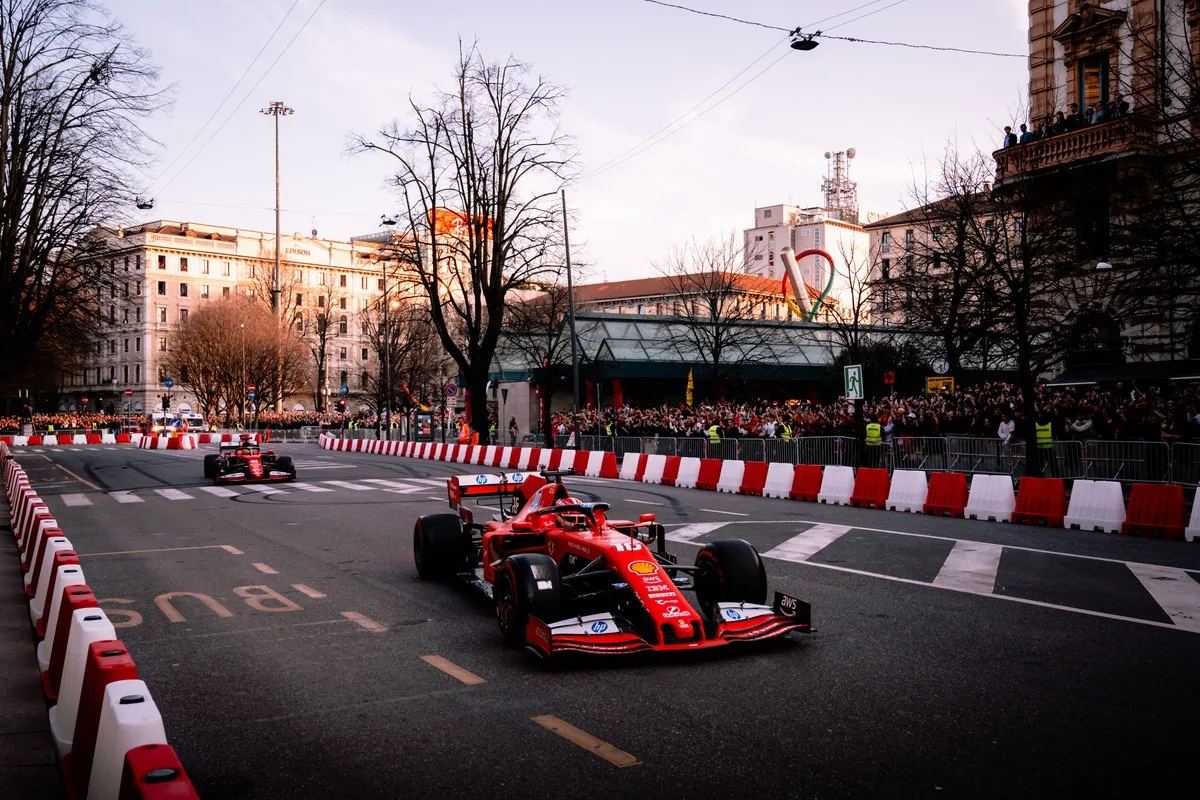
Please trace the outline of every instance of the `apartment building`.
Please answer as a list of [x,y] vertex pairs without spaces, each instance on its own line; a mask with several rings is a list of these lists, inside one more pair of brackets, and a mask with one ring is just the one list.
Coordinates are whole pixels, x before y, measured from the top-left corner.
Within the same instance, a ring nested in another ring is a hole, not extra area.
[[[275,255],[275,233],[190,222],[159,220],[128,227],[96,230],[103,243],[97,290],[104,329],[80,371],[67,377],[60,393],[62,409],[83,408],[82,398],[89,398],[88,408],[136,412],[160,408],[168,376],[163,363],[172,346],[172,331],[206,303],[238,295],[270,301]],[[335,399],[342,383],[349,388],[351,400],[367,386],[369,373],[378,368],[367,339],[364,313],[380,301],[387,277],[389,292],[397,292],[396,265],[392,263],[385,276],[379,241],[341,241],[297,234],[284,235],[279,243],[281,267],[281,310],[297,327],[316,310],[330,306],[337,319],[323,386],[318,384],[316,369],[304,394],[286,399],[286,410],[313,410],[319,397]],[[178,385],[171,390],[172,410],[198,410],[184,387]]]

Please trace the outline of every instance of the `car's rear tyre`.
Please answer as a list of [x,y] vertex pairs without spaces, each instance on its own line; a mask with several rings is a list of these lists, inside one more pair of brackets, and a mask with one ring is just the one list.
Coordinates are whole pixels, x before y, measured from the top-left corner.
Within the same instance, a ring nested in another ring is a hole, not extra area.
[[214,477],[215,473],[215,466],[219,456],[218,454],[206,454],[204,457],[203,470],[204,468],[204,476],[206,479]]
[[418,575],[425,580],[436,580],[446,578],[466,566],[470,552],[470,541],[464,529],[462,519],[454,514],[434,514],[419,517],[414,526],[413,541],[413,553]]
[[765,569],[761,556],[751,544],[741,539],[711,541],[702,548],[696,557],[695,591],[698,603],[705,614],[712,617],[718,602],[742,602],[760,604],[766,601],[767,587]]
[[534,553],[512,555],[497,567],[493,589],[497,618],[504,641],[513,645],[526,643],[525,633],[531,615],[545,622],[558,621],[562,600],[562,588],[558,566],[549,555]]
[[275,468],[279,471],[288,472],[290,476],[289,480],[295,480],[296,476],[296,470],[291,456],[281,456],[277,459]]

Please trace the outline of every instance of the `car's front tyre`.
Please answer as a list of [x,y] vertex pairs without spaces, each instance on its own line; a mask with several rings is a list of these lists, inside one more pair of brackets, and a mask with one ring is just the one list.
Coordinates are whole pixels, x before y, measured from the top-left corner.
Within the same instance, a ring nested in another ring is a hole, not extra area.
[[216,463],[219,457],[219,454],[205,454],[203,463],[204,475],[205,479],[210,479],[214,477],[216,470]]
[[290,478],[287,480],[294,481],[296,478],[296,470],[291,456],[279,456],[276,462],[275,468],[279,471],[290,473]]
[[549,555],[535,553],[512,555],[496,568],[493,590],[498,623],[505,643],[522,645],[526,640],[525,634],[531,615],[545,622],[555,622],[561,615],[562,588],[558,566]]
[[704,546],[696,556],[695,591],[698,604],[706,615],[714,617],[716,603],[727,602],[764,603],[767,595],[767,583],[764,564],[758,551],[747,541],[738,539],[712,541]]

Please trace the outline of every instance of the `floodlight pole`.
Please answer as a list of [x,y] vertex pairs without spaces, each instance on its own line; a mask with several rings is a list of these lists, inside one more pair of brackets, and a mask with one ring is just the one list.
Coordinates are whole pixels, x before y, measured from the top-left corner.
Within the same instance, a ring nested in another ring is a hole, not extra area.
[[569,230],[565,192],[565,188],[561,191],[563,218],[563,227],[568,295],[568,317],[571,346],[572,375],[573,417],[573,431],[575,448],[579,449],[581,444],[580,427],[580,395],[578,349],[576,334],[575,307],[573,292],[573,282],[569,241]]

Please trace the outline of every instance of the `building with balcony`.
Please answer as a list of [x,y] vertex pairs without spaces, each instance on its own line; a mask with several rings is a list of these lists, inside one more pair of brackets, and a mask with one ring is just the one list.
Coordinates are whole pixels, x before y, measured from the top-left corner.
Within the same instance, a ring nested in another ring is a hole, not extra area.
[[[80,370],[66,377],[60,391],[60,411],[83,409],[83,397],[90,398],[86,408],[138,413],[160,408],[166,374],[164,366],[175,328],[205,304],[236,295],[259,298],[270,304],[276,246],[274,233],[189,222],[159,220],[116,229],[100,228],[94,233],[104,244],[98,263],[97,299],[103,330]],[[332,322],[326,368],[320,378],[314,366],[311,382],[303,394],[286,399],[285,410],[306,410],[327,406],[325,398],[335,398],[342,383],[349,387],[351,403],[368,388],[378,364],[367,335],[366,312],[378,306],[388,279],[390,292],[398,291],[394,262],[385,276],[379,241],[336,241],[297,233],[281,239],[281,314],[301,330],[307,317],[327,308]],[[199,411],[182,385],[171,390],[172,410]]]
[[[1062,331],[1107,367],[1138,362],[1170,362],[1200,358],[1200,125],[1196,124],[1200,84],[1200,0],[1030,0],[1029,140],[995,151],[995,191],[1025,198],[1031,224],[1037,224],[1039,207],[1069,206],[1070,218],[1059,217],[1072,232],[1078,262],[1104,273],[1092,297],[1099,312],[1082,316],[1093,328]],[[1133,303],[1105,302],[1104,292],[1116,297],[1134,288],[1158,293],[1137,312]]]

